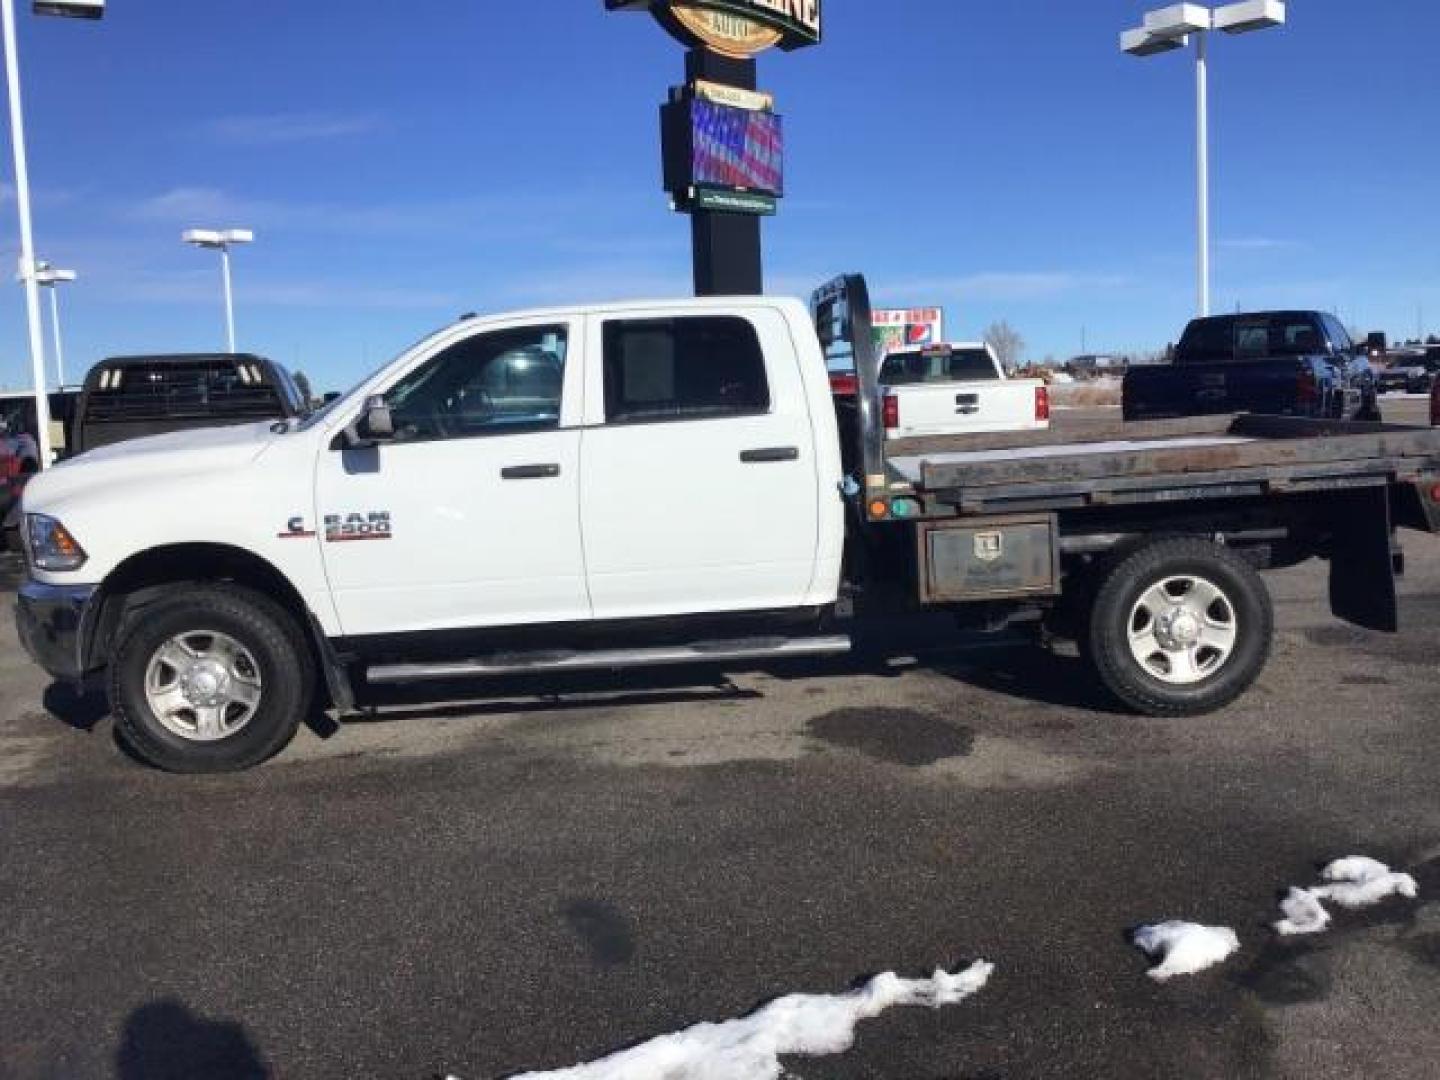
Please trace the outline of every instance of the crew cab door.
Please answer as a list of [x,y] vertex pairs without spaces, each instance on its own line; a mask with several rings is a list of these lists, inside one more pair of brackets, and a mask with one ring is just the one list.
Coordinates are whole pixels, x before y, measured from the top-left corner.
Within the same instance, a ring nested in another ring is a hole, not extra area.
[[330,586],[344,634],[351,636],[589,619],[578,514],[580,421],[583,382],[576,323],[563,319],[542,323],[491,324],[481,329],[461,328],[381,388],[392,413],[395,437],[361,450],[331,446],[318,460],[315,511]]
[[590,592],[596,618],[621,618],[803,607],[815,574],[819,520],[815,440],[796,349],[783,316],[775,309],[757,308],[680,314],[662,309],[591,316],[587,347],[586,429],[581,448],[581,508]]

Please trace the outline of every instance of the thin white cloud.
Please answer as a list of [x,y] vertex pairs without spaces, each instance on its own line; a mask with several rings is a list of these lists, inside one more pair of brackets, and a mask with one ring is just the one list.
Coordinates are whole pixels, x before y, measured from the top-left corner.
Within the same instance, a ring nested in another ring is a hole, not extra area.
[[490,291],[490,300],[504,306],[539,306],[555,304],[598,303],[623,300],[680,298],[693,294],[693,277],[687,260],[685,264],[668,273],[655,268],[610,264],[572,265],[563,272],[510,278],[502,288]]
[[953,277],[892,281],[877,280],[871,284],[877,293],[915,297],[942,296],[971,301],[1000,302],[1044,300],[1071,294],[1114,292],[1132,284],[1132,279],[1125,275],[1060,271],[1030,271],[1024,272],[994,271]]
[[359,204],[262,199],[240,195],[224,189],[200,186],[180,186],[142,200],[120,210],[130,220],[178,227],[246,227],[295,233],[389,238],[398,236],[472,244],[481,239],[555,243],[575,234],[577,220],[591,220],[597,200],[583,193],[543,191],[499,192],[484,196],[446,197],[410,202]]
[[[326,310],[377,309],[401,311],[460,308],[463,300],[454,292],[387,285],[358,285],[326,280],[303,280],[283,282],[242,283],[236,290],[237,304],[264,307]],[[107,299],[131,303],[166,304],[210,303],[216,299],[217,289],[213,274],[195,271],[164,274],[143,274],[109,285],[102,281],[100,286]]]
[[1261,252],[1296,249],[1302,246],[1296,241],[1260,236],[1245,237],[1223,238],[1217,242],[1221,249],[1243,252]]
[[385,114],[378,112],[359,112],[353,113],[314,111],[238,115],[219,119],[207,126],[206,133],[214,140],[224,144],[249,147],[292,144],[350,138],[375,132],[385,127]]
[[243,199],[218,189],[200,187],[178,187],[142,201],[130,209],[129,216],[142,221],[191,224],[202,222],[212,223],[238,221],[252,222],[262,218],[269,220],[278,215],[287,217],[291,211],[282,204]]

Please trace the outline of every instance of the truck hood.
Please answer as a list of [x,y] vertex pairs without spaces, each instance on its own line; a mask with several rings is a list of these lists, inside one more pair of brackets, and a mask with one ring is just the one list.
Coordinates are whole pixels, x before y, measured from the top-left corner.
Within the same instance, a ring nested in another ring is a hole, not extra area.
[[25,509],[43,511],[45,506],[87,489],[150,486],[169,477],[227,473],[250,464],[281,436],[271,430],[275,420],[243,425],[192,430],[136,439],[92,450],[43,471],[31,480],[25,492]]

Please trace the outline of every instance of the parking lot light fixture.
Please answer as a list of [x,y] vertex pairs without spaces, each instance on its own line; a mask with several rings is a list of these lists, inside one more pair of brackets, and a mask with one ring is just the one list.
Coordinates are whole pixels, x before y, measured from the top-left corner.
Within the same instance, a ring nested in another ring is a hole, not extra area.
[[1203,4],[1181,3],[1147,13],[1143,21],[1143,29],[1153,36],[1167,38],[1181,38],[1211,29],[1213,18],[1211,10]]
[[[49,404],[46,383],[43,334],[34,250],[33,231],[15,17],[15,0],[0,0],[0,28],[3,32],[3,46],[9,104],[20,242],[19,273],[24,286],[36,417],[35,435],[41,468],[48,466],[52,451]],[[96,19],[103,15],[104,0],[36,0],[33,7],[36,14],[79,16]]]
[[201,229],[190,229],[182,233],[182,241],[200,248],[219,251],[221,255],[223,285],[228,351],[233,354],[237,351],[236,342],[230,252],[232,246],[252,243],[255,237],[253,231],[246,229],[212,230]]
[[1192,36],[1196,42],[1197,144],[1197,228],[1198,234],[1197,275],[1198,310],[1201,317],[1211,314],[1210,203],[1209,190],[1208,35],[1213,29],[1234,35],[1285,25],[1287,11],[1285,0],[1244,0],[1212,9],[1205,4],[1185,3],[1172,5],[1146,13],[1141,28],[1124,31],[1120,40],[1122,51],[1132,56],[1146,57],[1182,48]]
[[1286,21],[1286,6],[1283,0],[1245,0],[1241,2],[1229,4],[1216,9],[1214,13],[1214,29],[1230,34],[1238,34],[1283,26]]
[[105,0],[33,0],[32,9],[35,14],[94,20],[102,19],[105,9]]
[[1121,50],[1133,56],[1144,57],[1174,51],[1185,47],[1189,41],[1188,37],[1173,38],[1155,35],[1142,27],[1122,32],[1121,40]]
[[79,276],[74,271],[58,269],[46,262],[42,262],[37,265],[36,280],[38,285],[49,289],[53,340],[55,350],[57,377],[57,387],[63,388],[65,383],[62,335],[60,321],[58,295],[59,285],[74,283]]

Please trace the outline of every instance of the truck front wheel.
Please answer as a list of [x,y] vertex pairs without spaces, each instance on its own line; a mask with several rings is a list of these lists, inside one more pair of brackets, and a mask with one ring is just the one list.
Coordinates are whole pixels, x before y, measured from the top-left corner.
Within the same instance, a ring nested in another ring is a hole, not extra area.
[[1104,685],[1126,705],[1146,715],[1165,717],[1200,715],[1220,709],[1245,693],[1260,675],[1268,659],[1273,635],[1273,608],[1267,589],[1252,565],[1230,549],[1199,539],[1175,538],[1148,543],[1112,567],[1101,582],[1086,626],[1085,648]]
[[109,680],[110,699],[117,727],[126,744],[146,762],[166,771],[185,773],[233,772],[261,763],[289,743],[310,706],[315,668],[301,630],[283,609],[258,593],[228,585],[197,585],[179,590],[139,611],[121,627],[111,658]]

